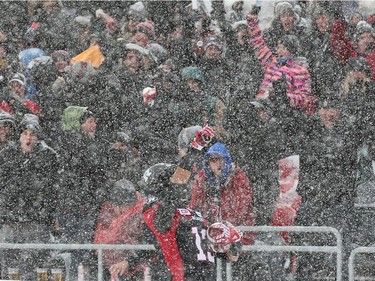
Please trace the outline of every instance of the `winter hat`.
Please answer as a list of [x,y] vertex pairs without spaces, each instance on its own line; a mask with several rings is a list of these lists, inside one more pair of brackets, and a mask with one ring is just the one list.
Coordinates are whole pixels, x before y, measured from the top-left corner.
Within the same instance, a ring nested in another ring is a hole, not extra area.
[[142,56],[144,55],[148,55],[148,51],[144,48],[140,46],[137,44],[131,43],[127,43],[129,44],[125,44],[125,49],[127,50],[136,51],[142,55]]
[[371,76],[371,69],[368,64],[365,58],[361,57],[355,57],[357,58],[353,58],[349,59],[346,67],[347,73],[350,71],[363,71],[369,76]]
[[221,40],[219,38],[215,37],[212,37],[210,38],[205,42],[204,47],[204,51],[206,51],[208,47],[213,45],[217,47],[220,50],[224,49],[223,48],[223,44]]
[[292,4],[288,2],[284,1],[285,2],[280,2],[275,5],[274,10],[275,17],[278,18],[283,15],[292,15],[295,17],[297,16],[295,12]]
[[371,33],[372,37],[374,37],[375,39],[375,31],[374,29],[370,24],[365,21],[359,21],[356,26],[355,40],[358,40],[359,35],[360,35],[364,33]]
[[118,141],[123,143],[126,144],[131,145],[133,141],[132,137],[131,136],[130,132],[124,131],[118,131],[120,132],[116,132],[115,136],[114,141]]
[[204,83],[205,80],[202,72],[200,68],[198,67],[190,66],[192,67],[186,67],[181,70],[181,75],[182,79],[187,80],[191,79],[194,80],[201,81],[199,82]]
[[31,129],[31,130],[39,135],[42,133],[42,129],[39,123],[39,117],[33,114],[25,114],[22,119],[19,126],[19,133],[21,133],[25,130],[27,129]]
[[331,97],[326,97],[318,100],[316,104],[316,107],[320,109],[325,108],[339,108],[341,105],[341,99],[336,96],[329,96]]
[[0,110],[0,124],[9,123],[13,126],[15,125],[15,120],[13,116],[7,112],[2,110]]
[[312,13],[312,16],[313,20],[317,19],[318,17],[323,16],[329,19],[331,18],[331,16],[327,9],[325,9],[322,7],[318,5],[314,8],[314,9]]
[[51,55],[52,59],[55,61],[61,60],[63,61],[67,61],[69,62],[71,58],[68,52],[64,50],[58,50],[54,51]]
[[71,77],[73,81],[79,82],[83,82],[84,83],[90,81],[96,76],[97,72],[93,66],[90,63],[82,61],[79,61],[75,63],[69,68],[69,76]]
[[92,16],[90,15],[86,15],[84,16],[78,16],[74,18],[74,21],[78,24],[84,27],[90,27],[91,25],[91,20]]
[[69,106],[64,110],[62,118],[63,126],[64,131],[79,131],[81,128],[82,121],[91,115],[87,107],[73,106]]
[[288,51],[294,55],[298,54],[300,47],[300,42],[297,36],[293,35],[283,35],[279,40],[288,50]]
[[149,39],[154,39],[155,37],[155,25],[153,21],[149,20],[147,20],[147,21],[139,23],[137,26],[137,31],[143,33],[147,35]]
[[178,144],[179,148],[181,148],[186,149],[190,147],[196,135],[199,130],[203,130],[201,126],[192,126],[190,127],[189,127],[182,129],[178,136]]
[[249,103],[253,106],[253,107],[257,109],[261,109],[265,107],[264,106],[259,100],[255,100]]
[[26,79],[24,75],[20,73],[16,73],[11,79],[8,83],[17,82],[24,86],[25,84],[26,86]]
[[359,33],[367,32],[371,32],[373,31],[372,26],[368,23],[366,21],[362,20],[363,21],[359,21],[356,26],[356,31]]
[[159,44],[155,43],[151,43],[147,45],[146,50],[148,51],[148,55],[155,65],[157,66],[161,64],[166,60],[168,56],[168,52],[164,47]]
[[21,63],[26,66],[28,66],[29,63],[35,59],[42,56],[46,56],[46,55],[45,51],[39,48],[29,48],[27,49],[22,51],[18,54],[18,58]]
[[247,26],[247,22],[246,20],[243,20],[235,22],[231,25],[232,30],[234,31],[238,31],[243,29],[244,27],[246,30]]
[[26,43],[31,44],[35,42],[38,42],[38,38],[39,40],[41,36],[41,24],[37,22],[33,22],[28,28],[23,37],[26,42]]
[[128,180],[124,179],[123,179],[114,183],[109,195],[109,201],[113,204],[118,206],[135,202],[137,201],[137,198],[136,189],[133,183]]
[[129,10],[127,14],[128,16],[135,17],[142,20],[146,18],[147,14],[147,12],[144,5],[141,1],[139,1],[134,4],[132,4],[129,8]]

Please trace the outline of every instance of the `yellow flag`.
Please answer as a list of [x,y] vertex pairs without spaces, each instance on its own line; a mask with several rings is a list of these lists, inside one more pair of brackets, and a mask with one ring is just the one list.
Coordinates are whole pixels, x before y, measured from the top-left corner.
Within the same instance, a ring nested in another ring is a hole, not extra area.
[[97,44],[96,44],[71,59],[71,63],[73,64],[76,62],[80,61],[84,61],[90,63],[93,67],[98,68],[103,62],[105,58],[100,49],[99,45]]

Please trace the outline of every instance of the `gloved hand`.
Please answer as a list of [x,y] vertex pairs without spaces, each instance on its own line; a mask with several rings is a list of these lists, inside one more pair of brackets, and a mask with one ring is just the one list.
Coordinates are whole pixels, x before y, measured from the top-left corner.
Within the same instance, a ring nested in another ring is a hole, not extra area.
[[215,137],[215,134],[212,128],[207,125],[205,125],[202,129],[197,132],[195,137],[191,144],[192,147],[200,151],[205,147],[206,147],[212,142],[214,137]]
[[242,232],[238,231],[233,225],[228,222],[219,222],[213,224],[208,227],[207,233],[207,237],[210,243],[211,249],[216,253],[225,253],[230,250],[232,245],[236,243],[240,243],[242,238]]

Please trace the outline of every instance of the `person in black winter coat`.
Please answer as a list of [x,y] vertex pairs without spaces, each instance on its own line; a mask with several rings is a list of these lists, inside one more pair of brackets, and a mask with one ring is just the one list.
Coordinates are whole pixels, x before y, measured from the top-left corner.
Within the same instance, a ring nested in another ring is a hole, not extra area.
[[[106,193],[106,185],[107,181],[104,166],[105,162],[103,144],[96,139],[96,119],[94,114],[87,107],[71,106],[64,109],[63,122],[63,136],[59,147],[63,169],[61,176],[61,188],[59,193],[58,222],[60,228],[61,242],[68,243],[92,243],[97,218],[102,204],[105,199]],[[95,258],[93,253],[76,251],[72,255],[71,272],[72,278],[76,277],[78,265],[81,262],[89,266],[95,264]]]
[[302,110],[292,110],[286,93],[286,82],[285,77],[274,82],[275,95],[267,102],[256,101],[252,102],[252,117],[247,130],[252,132],[248,139],[249,143],[248,148],[244,148],[246,154],[240,158],[246,165],[246,171],[250,179],[254,186],[254,205],[256,216],[255,221],[257,225],[270,225],[272,221],[274,213],[276,200],[279,194],[279,181],[278,183],[279,169],[278,164],[281,159],[294,155],[299,155],[304,153],[304,143],[306,128],[308,127],[307,116]]
[[227,101],[230,97],[230,93],[231,87],[230,80],[228,74],[230,70],[228,62],[225,56],[224,44],[223,40],[218,37],[211,37],[206,39],[203,47],[204,51],[202,58],[197,63],[201,68],[204,74],[204,78],[206,82],[206,89],[209,89],[211,95],[220,99],[225,103],[227,103]]
[[55,96],[53,91],[51,91],[53,83],[57,80],[57,73],[56,68],[51,57],[49,56],[42,56],[35,59],[28,65],[32,78],[32,82],[35,87],[37,91],[33,97],[33,100],[40,106],[41,112],[40,117],[40,121],[42,125],[45,130],[45,135],[47,140],[54,139],[58,131],[57,124],[60,118],[61,114],[59,110],[60,105],[58,97]]
[[[263,70],[260,66],[249,41],[246,21],[242,21],[232,24],[233,32],[232,30],[233,39],[227,42],[232,44],[229,46],[227,54],[229,63],[231,70],[230,75],[231,75],[234,87],[228,100],[225,118],[225,125],[228,129],[230,135],[229,139],[229,143],[233,155],[244,169],[248,172],[248,163],[251,158],[251,152],[255,149],[250,145],[244,146],[243,143],[249,143],[253,140],[255,125],[258,121],[256,114],[257,110],[253,103],[264,75]],[[241,143],[237,140],[241,138]]]
[[[296,225],[322,225],[334,227],[343,235],[343,260],[345,265],[350,251],[351,234],[350,226],[352,222],[354,212],[356,159],[358,145],[358,139],[336,100],[331,100],[321,105],[316,117],[311,120],[310,132],[306,132],[305,150],[301,157],[301,164],[299,193],[303,199],[296,220]],[[331,262],[327,267],[322,264],[327,264],[326,255],[316,255],[302,254],[299,258],[297,273],[297,280],[310,280],[314,274],[328,274],[327,271],[333,270]],[[316,245],[325,245],[332,242],[326,237],[319,238],[301,234],[296,241]],[[343,276],[347,276],[347,272],[344,267]],[[322,265],[321,269],[317,264]]]
[[[42,132],[37,115],[26,114],[19,126],[19,142],[2,150],[0,154],[0,168],[1,189],[0,217],[2,225],[2,230],[5,235],[5,242],[12,243],[49,243],[50,235],[55,226],[55,212],[58,205],[57,196],[58,184],[57,177],[59,169],[58,156],[54,150],[41,140]],[[36,279],[35,267],[46,267],[51,257],[47,250],[7,250],[5,256],[6,268],[12,267],[19,268],[21,277],[27,279]]]
[[192,66],[186,67],[181,70],[181,76],[182,80],[181,85],[180,92],[172,101],[171,107],[176,121],[178,132],[183,128],[196,125],[207,125],[213,128],[218,138],[226,138],[226,133],[224,127],[225,106],[223,101],[215,95],[211,94],[211,90],[206,83],[203,72],[199,67]]
[[8,113],[4,111],[0,110],[0,151],[6,147],[14,144],[15,123],[14,117]]
[[143,170],[143,161],[140,153],[134,145],[134,140],[130,133],[126,131],[122,132],[116,132],[113,137],[112,141],[108,146],[106,156],[107,160],[106,165],[106,173],[108,180],[112,183],[124,178],[128,179],[134,182],[138,181],[141,177]]
[[357,136],[359,143],[363,143],[367,139],[371,138],[372,131],[369,131],[369,126],[372,122],[372,114],[375,109],[375,99],[374,94],[375,86],[375,82],[371,80],[371,71],[365,59],[363,58],[353,58],[348,61],[346,69],[346,75],[343,80],[341,94],[342,108],[342,112],[348,122],[348,126],[352,127],[353,134]]
[[334,95],[337,98],[340,87],[340,83],[342,79],[343,73],[338,61],[334,56],[330,43],[331,37],[332,17],[329,10],[316,4],[313,11],[312,20],[312,30],[305,38],[305,53],[311,74],[313,95],[320,99],[324,99]]
[[108,136],[115,131],[119,131],[125,129],[130,130],[130,132],[135,133],[140,124],[140,120],[143,116],[144,107],[142,100],[142,91],[147,85],[146,77],[143,68],[143,58],[146,54],[146,50],[138,45],[130,43],[126,44],[121,42],[118,47],[117,60],[122,61],[114,66],[112,73],[108,74],[102,73],[103,77],[100,78],[103,83],[103,87],[101,91],[98,107],[99,108],[98,119],[103,125],[101,129]]
[[55,50],[63,49],[73,53],[79,53],[79,37],[78,26],[74,19],[75,17],[76,10],[62,7],[62,3],[54,0],[43,1],[34,11],[31,20],[38,23],[39,25],[35,30],[34,28],[35,35],[34,39],[40,47],[51,53]]
[[306,28],[299,24],[300,18],[294,9],[293,5],[289,1],[277,2],[274,8],[275,17],[272,21],[270,27],[264,30],[264,36],[266,40],[267,44],[271,49],[271,50],[275,50],[280,39],[285,35],[294,35],[301,40],[306,33]]

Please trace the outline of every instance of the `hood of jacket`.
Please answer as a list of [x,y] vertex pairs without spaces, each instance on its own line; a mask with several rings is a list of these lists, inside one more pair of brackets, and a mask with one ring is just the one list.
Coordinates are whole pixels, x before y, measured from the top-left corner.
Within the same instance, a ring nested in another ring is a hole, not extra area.
[[81,118],[85,113],[87,111],[87,107],[73,106],[68,106],[64,111],[62,120],[63,122],[63,127],[64,131],[79,131],[81,126]]
[[[210,149],[205,153],[204,158],[204,170],[207,181],[210,186],[217,186],[225,183],[229,177],[232,164],[232,160],[228,150],[227,149],[225,145],[219,142],[218,142],[211,146]],[[216,179],[216,178],[211,169],[209,166],[208,160],[210,155],[220,155],[224,160],[224,167],[222,167],[222,173],[220,179]]]

